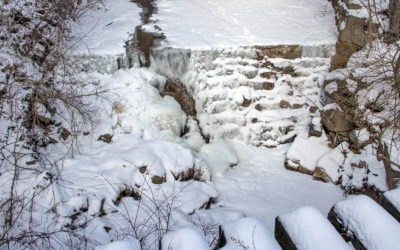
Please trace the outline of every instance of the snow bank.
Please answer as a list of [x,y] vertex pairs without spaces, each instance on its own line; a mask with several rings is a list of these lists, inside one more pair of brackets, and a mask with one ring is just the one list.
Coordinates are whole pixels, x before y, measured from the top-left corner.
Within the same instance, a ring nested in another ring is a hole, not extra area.
[[262,222],[257,220],[253,218],[244,218],[239,220],[231,222],[225,223],[222,227],[227,243],[221,250],[260,249],[266,249],[270,250],[277,249],[281,249],[277,242],[275,240],[272,234]]
[[326,250],[351,249],[325,217],[316,209],[312,207],[303,207],[292,212],[281,215],[278,217],[293,242],[299,250]]
[[162,240],[162,250],[189,250],[187,249],[196,250],[208,250],[210,249],[203,235],[197,231],[191,228],[183,228],[176,231],[170,232],[165,235]]
[[200,151],[199,155],[207,164],[211,169],[213,177],[222,176],[229,168],[234,166],[238,164],[238,158],[237,154],[227,141],[221,140],[217,140],[203,146]]
[[398,249],[400,242],[399,236],[400,234],[400,224],[389,214],[369,197],[362,195],[357,195],[355,196],[351,196],[347,199],[336,204],[333,209],[343,223],[343,227],[347,228],[352,231],[364,246],[368,249],[382,250],[391,249]]
[[[336,29],[333,10],[330,3],[323,0],[292,0],[283,2],[278,0],[255,0],[251,1],[233,0],[229,1],[225,0],[212,1],[194,0],[177,0],[173,1],[159,0],[157,4],[158,11],[152,18],[168,39],[162,43],[162,47],[205,49],[220,47],[263,45],[290,45],[299,44],[303,45],[332,44],[336,42]],[[148,25],[146,30],[155,31],[154,26]]]
[[73,52],[75,54],[85,54],[110,55],[123,54],[125,50],[124,46],[129,37],[129,35],[134,33],[136,26],[141,24],[140,17],[140,13],[141,9],[134,3],[128,0],[106,0],[103,7],[102,7],[97,10],[91,11],[81,18],[75,27],[73,32],[75,36],[83,37],[76,46]]
[[96,247],[95,250],[141,250],[141,248],[140,244],[138,240],[125,240],[121,241],[117,241],[110,243],[106,245]]

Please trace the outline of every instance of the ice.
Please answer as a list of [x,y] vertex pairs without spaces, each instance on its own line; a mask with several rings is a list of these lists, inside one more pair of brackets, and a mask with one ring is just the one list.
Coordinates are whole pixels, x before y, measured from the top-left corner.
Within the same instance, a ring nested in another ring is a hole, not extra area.
[[125,49],[124,46],[129,37],[129,35],[134,33],[135,27],[141,24],[140,17],[140,8],[132,2],[128,0],[106,0],[103,7],[99,6],[99,9],[91,11],[83,16],[75,27],[73,33],[77,36],[82,38],[75,46],[73,53],[78,54],[112,55],[121,55],[125,53]]
[[325,250],[350,249],[350,248],[340,235],[321,212],[312,207],[302,207],[292,212],[280,215],[279,219],[293,242],[299,250]]
[[[262,45],[294,45],[298,44],[305,45],[311,45],[332,44],[336,42],[336,28],[334,20],[334,13],[330,3],[320,0],[283,1],[275,0],[261,0],[247,1],[235,0],[231,1],[223,0],[214,1],[192,0],[179,0],[173,1],[159,0],[157,4],[158,10],[152,18],[166,36],[166,40],[162,43],[162,47],[201,49],[207,49],[219,47]],[[146,29],[154,30],[151,23]]]

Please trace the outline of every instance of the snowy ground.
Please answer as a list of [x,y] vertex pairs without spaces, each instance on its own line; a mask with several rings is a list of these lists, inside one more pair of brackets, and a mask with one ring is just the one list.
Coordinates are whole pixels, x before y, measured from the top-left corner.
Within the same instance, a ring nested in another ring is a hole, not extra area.
[[[336,42],[336,28],[334,18],[334,12],[329,2],[325,0],[289,0],[285,1],[275,0],[218,0],[214,1],[194,0],[178,0],[172,1],[160,0],[157,2],[158,12],[151,18],[166,36],[166,41],[162,42],[163,47],[202,49],[207,49],[219,47],[229,47],[236,46],[298,44],[304,45],[331,44]],[[147,29],[151,31],[156,31],[153,24],[148,24]]]
[[74,54],[114,55],[119,54],[124,54],[125,51],[124,46],[130,35],[134,33],[135,27],[141,23],[139,14],[141,10],[137,5],[127,0],[115,0],[111,1],[105,1],[104,5],[100,6],[97,11],[92,11],[86,14],[80,19],[78,24],[74,29],[74,34],[80,37],[83,37],[74,49]]
[[[286,170],[283,165],[288,146],[279,146],[275,149],[259,148],[239,142],[218,140],[224,136],[217,136],[206,145],[195,126],[189,137],[181,138],[180,134],[185,126],[187,117],[172,97],[159,95],[168,74],[160,75],[154,69],[104,70],[107,65],[94,66],[97,59],[93,57],[83,57],[84,66],[91,79],[98,80],[100,88],[109,90],[105,98],[90,100],[102,109],[98,116],[101,125],[88,137],[83,139],[82,154],[64,161],[64,171],[56,191],[57,214],[62,218],[61,223],[78,226],[87,220],[85,216],[94,216],[87,229],[97,244],[107,244],[111,239],[134,238],[126,233],[132,231],[130,212],[139,214],[139,224],[151,217],[140,205],[165,215],[156,208],[167,201],[172,211],[170,230],[177,230],[188,226],[198,231],[209,225],[211,234],[206,236],[210,243],[220,224],[236,220],[244,215],[258,218],[272,232],[276,216],[303,206],[313,206],[326,215],[331,205],[345,198],[339,187],[315,180],[311,177]],[[336,40],[333,13],[329,3],[306,0],[298,1],[291,0],[284,4],[279,1],[230,1],[187,1],[181,0],[170,2],[159,0],[157,4],[158,11],[148,29],[153,29],[152,25],[157,24],[167,37],[162,46],[185,48],[236,47],[255,44],[264,45],[287,44],[316,45],[333,44]],[[140,23],[139,8],[129,0],[106,1],[107,11],[92,13],[83,20],[84,26],[80,32],[94,29],[78,47],[75,54],[92,54],[103,56],[122,54],[124,42]],[[240,84],[246,74],[252,74],[251,59],[242,58],[249,66],[242,65],[233,58],[220,62],[221,67],[217,66],[218,52],[207,54],[212,57],[210,62],[197,65],[190,74],[202,78],[210,76],[208,69],[197,76],[194,71],[209,67],[216,58],[215,71],[208,80],[220,88],[235,77],[235,84]],[[326,70],[327,58],[320,58],[321,63],[295,62],[308,67],[292,65],[301,75],[294,83],[304,81],[317,101],[323,74]],[[201,170],[201,180],[176,181],[176,176],[192,168]],[[270,98],[289,90],[280,78],[274,80],[277,88],[269,93]],[[303,128],[310,121],[306,105],[294,112],[304,120]],[[251,85],[245,98],[259,98],[265,91],[253,91]],[[107,133],[113,136],[111,144],[96,141],[97,137]],[[244,97],[239,91],[230,102],[240,107]],[[211,198],[216,201],[209,210],[198,209]],[[166,221],[158,224],[151,219],[151,230],[155,227],[162,231]],[[153,235],[144,241],[150,249],[158,235]],[[169,73],[182,76],[186,69],[170,67],[176,72]],[[265,81],[259,77],[263,70],[251,81],[256,85]],[[179,189],[179,198],[172,206],[169,199],[176,194]],[[300,97],[295,95],[289,102],[307,102]],[[231,69],[234,73],[232,77],[223,78],[225,73]],[[140,189],[143,201],[139,201],[135,192]],[[278,62],[275,63],[283,67],[292,62]],[[206,120],[207,116],[203,116],[202,123],[206,129]],[[199,97],[197,101],[201,101],[200,90],[195,90]],[[292,80],[290,76],[278,76],[287,80]],[[275,115],[286,115],[278,110]],[[307,67],[317,68],[316,73]],[[208,91],[208,86],[198,86]],[[81,210],[89,210],[83,213],[75,214]],[[154,176],[162,178],[153,181]]]
[[245,211],[246,215],[258,218],[266,222],[270,230],[273,231],[275,217],[281,214],[292,211],[303,206],[312,206],[317,208],[322,214],[326,215],[333,204],[344,199],[343,193],[339,187],[334,185],[315,180],[310,176],[287,170],[283,168],[284,154],[288,147],[282,146],[276,149],[267,149],[262,147],[258,148],[234,143],[232,145],[239,154],[239,164],[228,171],[225,175],[214,180],[217,189],[220,193],[218,205]]

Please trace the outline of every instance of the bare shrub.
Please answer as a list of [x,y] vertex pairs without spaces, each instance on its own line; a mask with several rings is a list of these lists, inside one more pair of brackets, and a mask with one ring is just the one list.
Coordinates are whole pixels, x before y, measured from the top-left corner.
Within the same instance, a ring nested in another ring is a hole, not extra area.
[[[95,85],[82,82],[65,62],[74,39],[71,30],[72,26],[83,14],[101,4],[101,0],[56,0],[52,1],[44,0],[6,0],[0,2],[0,145],[0,180],[4,187],[1,197],[0,212],[2,216],[0,223],[0,247],[16,247],[50,246],[50,239],[64,230],[50,227],[46,230],[42,230],[45,226],[35,220],[34,215],[38,206],[36,200],[45,193],[59,173],[55,164],[45,157],[45,147],[61,140],[72,142],[78,133],[86,127],[90,129],[94,124],[94,109],[85,100],[86,96],[99,94]],[[31,184],[34,179],[41,179],[41,183]]]

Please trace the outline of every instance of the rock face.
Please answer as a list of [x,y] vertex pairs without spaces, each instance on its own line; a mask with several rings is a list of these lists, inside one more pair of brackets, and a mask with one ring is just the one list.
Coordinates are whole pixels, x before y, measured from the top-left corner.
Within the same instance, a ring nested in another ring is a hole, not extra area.
[[335,10],[336,14],[336,23],[338,28],[339,34],[338,41],[336,45],[336,54],[332,57],[331,64],[331,71],[336,69],[345,68],[350,57],[354,53],[360,50],[365,47],[368,42],[372,41],[372,34],[377,32],[378,28],[378,25],[370,22],[365,18],[361,18],[350,15],[348,15],[348,10],[355,9],[360,9],[363,7],[357,4],[351,3],[346,0],[332,0],[332,4]]

